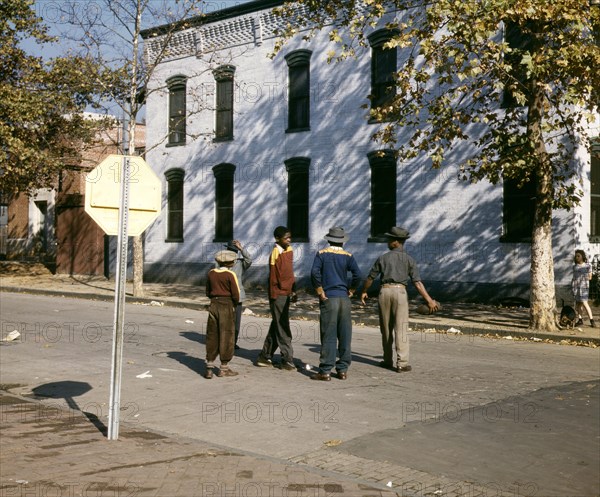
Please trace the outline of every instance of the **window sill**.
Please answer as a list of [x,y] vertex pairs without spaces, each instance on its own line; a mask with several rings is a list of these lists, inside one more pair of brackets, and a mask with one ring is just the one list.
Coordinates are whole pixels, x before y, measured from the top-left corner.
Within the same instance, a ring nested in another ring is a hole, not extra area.
[[367,122],[367,124],[381,124],[395,121],[393,117],[389,117],[388,119],[381,119],[381,120],[373,118],[369,118],[369,119]]
[[499,242],[502,243],[528,243],[530,244],[532,242],[531,237],[519,237],[507,235],[504,235],[499,238]]
[[286,134],[295,133],[305,132],[310,131],[310,127],[305,127],[303,128],[289,128],[285,130],[285,132]]
[[370,236],[372,237],[368,237],[367,242],[370,243],[385,243],[388,241],[388,237],[386,236]]
[[295,243],[309,243],[310,241],[308,237],[294,237],[292,231],[292,242]]
[[185,140],[184,142],[172,143],[168,143],[165,145],[167,148],[172,147],[182,146],[186,145],[186,144]]
[[232,236],[230,237],[217,237],[213,238],[213,243],[226,243],[232,240],[233,237]]
[[228,142],[232,141],[235,139],[232,137],[220,137],[218,138],[216,137],[212,139],[213,143]]
[[165,243],[183,243],[184,241],[184,239],[182,238],[166,238],[165,241]]
[[600,243],[600,236],[589,236],[588,241],[590,243]]

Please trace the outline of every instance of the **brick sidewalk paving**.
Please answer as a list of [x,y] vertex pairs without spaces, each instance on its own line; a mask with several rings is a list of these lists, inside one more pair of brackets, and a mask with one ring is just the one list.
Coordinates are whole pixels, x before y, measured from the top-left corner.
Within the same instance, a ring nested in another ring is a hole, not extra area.
[[0,497],[80,496],[93,497],[257,497],[261,496],[276,497],[320,497],[331,496],[368,497],[401,495],[391,489],[380,488],[356,477],[347,477],[296,464],[214,447],[199,441],[121,426],[118,440],[108,441],[102,431],[101,423],[91,415],[38,403],[0,392],[0,412],[2,432],[0,439]]

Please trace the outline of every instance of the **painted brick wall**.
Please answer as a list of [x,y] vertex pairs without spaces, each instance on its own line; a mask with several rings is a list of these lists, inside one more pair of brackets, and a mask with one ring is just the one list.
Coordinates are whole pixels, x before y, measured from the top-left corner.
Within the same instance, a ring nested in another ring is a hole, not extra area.
[[[185,169],[184,243],[166,243],[166,199],[159,219],[146,231],[146,275],[148,279],[203,282],[204,274],[221,244],[214,243],[214,166],[224,162],[236,165],[234,188],[234,237],[242,241],[256,258],[247,279],[257,284],[266,282],[268,255],[273,244],[272,231],[278,224],[286,224],[287,187],[284,160],[298,156],[311,158],[310,189],[310,242],[294,244],[297,276],[306,284],[315,251],[327,244],[323,239],[330,226],[342,225],[352,237],[345,247],[354,254],[365,276],[377,256],[387,250],[386,244],[368,242],[370,226],[370,170],[367,153],[383,148],[370,139],[378,125],[368,124],[364,108],[370,89],[370,50],[359,51],[357,58],[337,64],[327,64],[327,34],[322,33],[309,43],[297,40],[291,42],[272,60],[267,57],[274,47],[273,38],[204,54],[184,56],[158,65],[147,101],[147,161],[164,181],[164,172],[173,167]],[[397,165],[397,224],[413,233],[405,249],[417,259],[423,279],[441,292],[452,294],[475,294],[484,291],[497,295],[498,287],[505,295],[524,294],[529,282],[529,244],[499,242],[502,231],[502,187],[483,182],[472,184],[459,180],[456,168],[451,165],[436,172],[425,159]],[[311,131],[287,134],[287,66],[283,56],[299,47],[311,50]],[[554,221],[556,274],[557,284],[568,285],[571,275],[571,252],[585,239],[583,221],[587,199],[579,210],[556,212]],[[234,141],[213,143],[215,81],[211,71],[221,64],[235,65]],[[168,123],[168,93],[164,81],[176,75],[187,76],[188,137],[185,146],[166,146]],[[457,160],[465,149],[455,151]]]

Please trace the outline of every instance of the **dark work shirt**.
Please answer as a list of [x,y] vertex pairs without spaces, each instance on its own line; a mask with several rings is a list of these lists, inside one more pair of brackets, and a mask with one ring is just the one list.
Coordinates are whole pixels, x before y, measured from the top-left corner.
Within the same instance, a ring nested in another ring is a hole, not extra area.
[[368,277],[374,281],[380,275],[382,284],[393,283],[397,283],[407,285],[409,278],[414,282],[421,281],[420,275],[416,263],[414,259],[404,251],[403,247],[398,247],[382,255],[376,260],[369,273]]

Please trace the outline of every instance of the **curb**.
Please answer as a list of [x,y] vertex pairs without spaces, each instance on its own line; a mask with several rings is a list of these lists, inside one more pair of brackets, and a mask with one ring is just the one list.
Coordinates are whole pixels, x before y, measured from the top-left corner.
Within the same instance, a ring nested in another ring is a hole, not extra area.
[[[114,295],[105,295],[94,293],[68,292],[57,290],[41,289],[17,287],[0,287],[0,293],[17,293],[50,296],[68,298],[77,298],[87,300],[93,300],[109,302],[113,302],[115,299]],[[154,302],[160,302],[161,306],[165,306],[179,308],[186,308],[203,311],[208,310],[208,305],[203,303],[185,302],[181,302],[169,300],[163,300],[157,297],[152,298],[146,297],[135,297],[131,295],[125,295],[126,303],[133,304],[139,303],[151,305]]]
[[[593,337],[567,336],[554,333],[550,333],[499,328],[480,327],[470,325],[465,328],[458,324],[436,324],[419,321],[415,321],[411,319],[410,324],[413,331],[425,332],[429,330],[434,330],[439,333],[447,333],[449,329],[460,327],[460,334],[467,335],[483,336],[500,339],[510,337],[544,342],[559,343],[568,345],[589,346],[596,347],[600,346],[600,338]],[[0,287],[0,292],[28,294],[101,301],[110,302],[114,301],[114,296],[91,293],[68,292],[56,290],[15,287]],[[126,303],[133,304],[139,303],[149,305],[155,302],[160,302],[162,306],[177,308],[183,308],[201,311],[208,311],[208,304],[164,299],[157,297],[151,298],[126,295]],[[352,324],[379,327],[378,318],[354,320]],[[301,315],[310,321],[319,321],[319,314],[314,312],[305,312]],[[270,318],[270,313],[260,309],[253,312],[256,317]],[[290,318],[295,318],[292,312]]]

